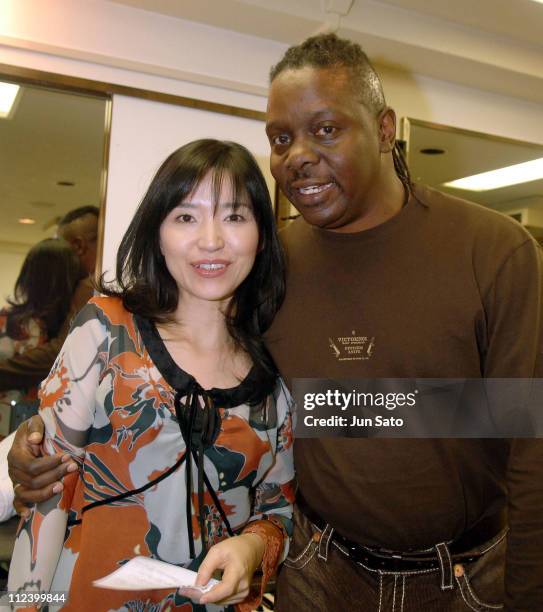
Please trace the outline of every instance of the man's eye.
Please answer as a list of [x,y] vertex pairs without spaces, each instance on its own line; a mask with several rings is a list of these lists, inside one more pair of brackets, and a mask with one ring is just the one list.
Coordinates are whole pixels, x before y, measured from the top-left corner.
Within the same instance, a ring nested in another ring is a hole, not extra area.
[[336,134],[337,130],[338,129],[334,126],[330,125],[326,125],[319,127],[316,131],[316,135],[319,136],[332,136]]
[[289,144],[290,140],[289,136],[286,134],[280,134],[271,138],[271,144],[274,146],[284,146]]

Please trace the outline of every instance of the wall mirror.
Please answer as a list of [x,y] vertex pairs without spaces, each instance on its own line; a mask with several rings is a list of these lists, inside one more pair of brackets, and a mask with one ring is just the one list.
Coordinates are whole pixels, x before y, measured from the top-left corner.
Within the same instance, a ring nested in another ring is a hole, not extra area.
[[[513,140],[432,123],[411,118],[403,118],[401,122],[401,137],[405,144],[407,159],[413,179],[455,196],[469,200],[512,216],[532,233],[541,244],[543,240],[543,146],[527,142]],[[449,183],[476,176],[468,183]]]
[[[264,130],[264,112],[256,110],[162,92],[0,64],[0,82],[19,84],[21,88],[14,110],[7,119],[0,119],[0,161],[2,165],[1,206],[6,223],[4,232],[0,233],[0,264],[6,272],[0,285],[0,301],[12,290],[18,270],[29,247],[37,241],[53,234],[57,219],[71,209],[88,203],[102,206],[98,240],[97,273],[112,271],[119,241],[152,176],[166,156],[179,146],[194,139],[210,137],[237,141],[246,146],[255,156],[265,176],[273,201],[275,193],[275,183],[269,171],[269,147]],[[21,228],[20,218],[34,219],[34,223]],[[106,168],[109,169],[106,198]]]
[[109,97],[104,95],[87,95],[28,84],[0,75],[0,81],[12,90],[16,87],[14,102],[9,111],[0,116],[0,213],[2,221],[0,228],[0,304],[4,304],[6,296],[11,295],[22,263],[30,247],[38,241],[54,235],[58,220],[70,210],[85,205],[102,206],[105,190],[107,129],[110,110]]

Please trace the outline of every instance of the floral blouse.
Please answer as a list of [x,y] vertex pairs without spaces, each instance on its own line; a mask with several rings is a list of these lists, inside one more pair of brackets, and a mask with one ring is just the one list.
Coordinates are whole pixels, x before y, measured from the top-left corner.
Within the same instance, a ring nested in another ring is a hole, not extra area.
[[[193,378],[174,363],[153,324],[126,311],[118,298],[94,297],[78,315],[48,378],[40,388],[40,411],[46,425],[45,451],[49,453],[68,452],[78,461],[81,470],[65,477],[63,493],[37,506],[19,530],[9,576],[9,590],[32,590],[69,592],[64,610],[184,610],[206,610],[172,590],[116,591],[93,587],[91,582],[110,573],[138,554],[196,570],[205,555],[205,548],[241,530],[247,523],[267,517],[284,529],[282,559],[286,555],[294,494],[290,400],[281,380],[264,378],[253,368],[244,381],[233,389],[204,391]],[[208,611],[221,609],[208,603]]]

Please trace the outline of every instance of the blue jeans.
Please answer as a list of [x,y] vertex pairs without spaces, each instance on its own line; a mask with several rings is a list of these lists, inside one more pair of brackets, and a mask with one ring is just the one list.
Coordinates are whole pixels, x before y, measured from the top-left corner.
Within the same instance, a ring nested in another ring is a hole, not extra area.
[[503,590],[506,537],[505,531],[482,546],[469,552],[485,552],[481,557],[469,564],[453,564],[445,546],[440,546],[441,569],[407,572],[390,572],[371,570],[351,561],[341,547],[329,537],[331,530],[329,526],[322,532],[295,507],[294,518],[294,537],[289,554],[278,576],[275,610],[279,612],[328,612],[340,610],[371,612],[494,612],[503,609]]

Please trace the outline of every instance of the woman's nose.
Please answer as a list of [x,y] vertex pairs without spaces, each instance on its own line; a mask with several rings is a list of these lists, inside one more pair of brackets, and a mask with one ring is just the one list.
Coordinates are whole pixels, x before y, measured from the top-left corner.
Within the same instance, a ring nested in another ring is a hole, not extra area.
[[221,249],[224,245],[223,231],[220,222],[215,216],[214,218],[206,220],[201,224],[198,242],[199,247],[208,251],[216,251]]

